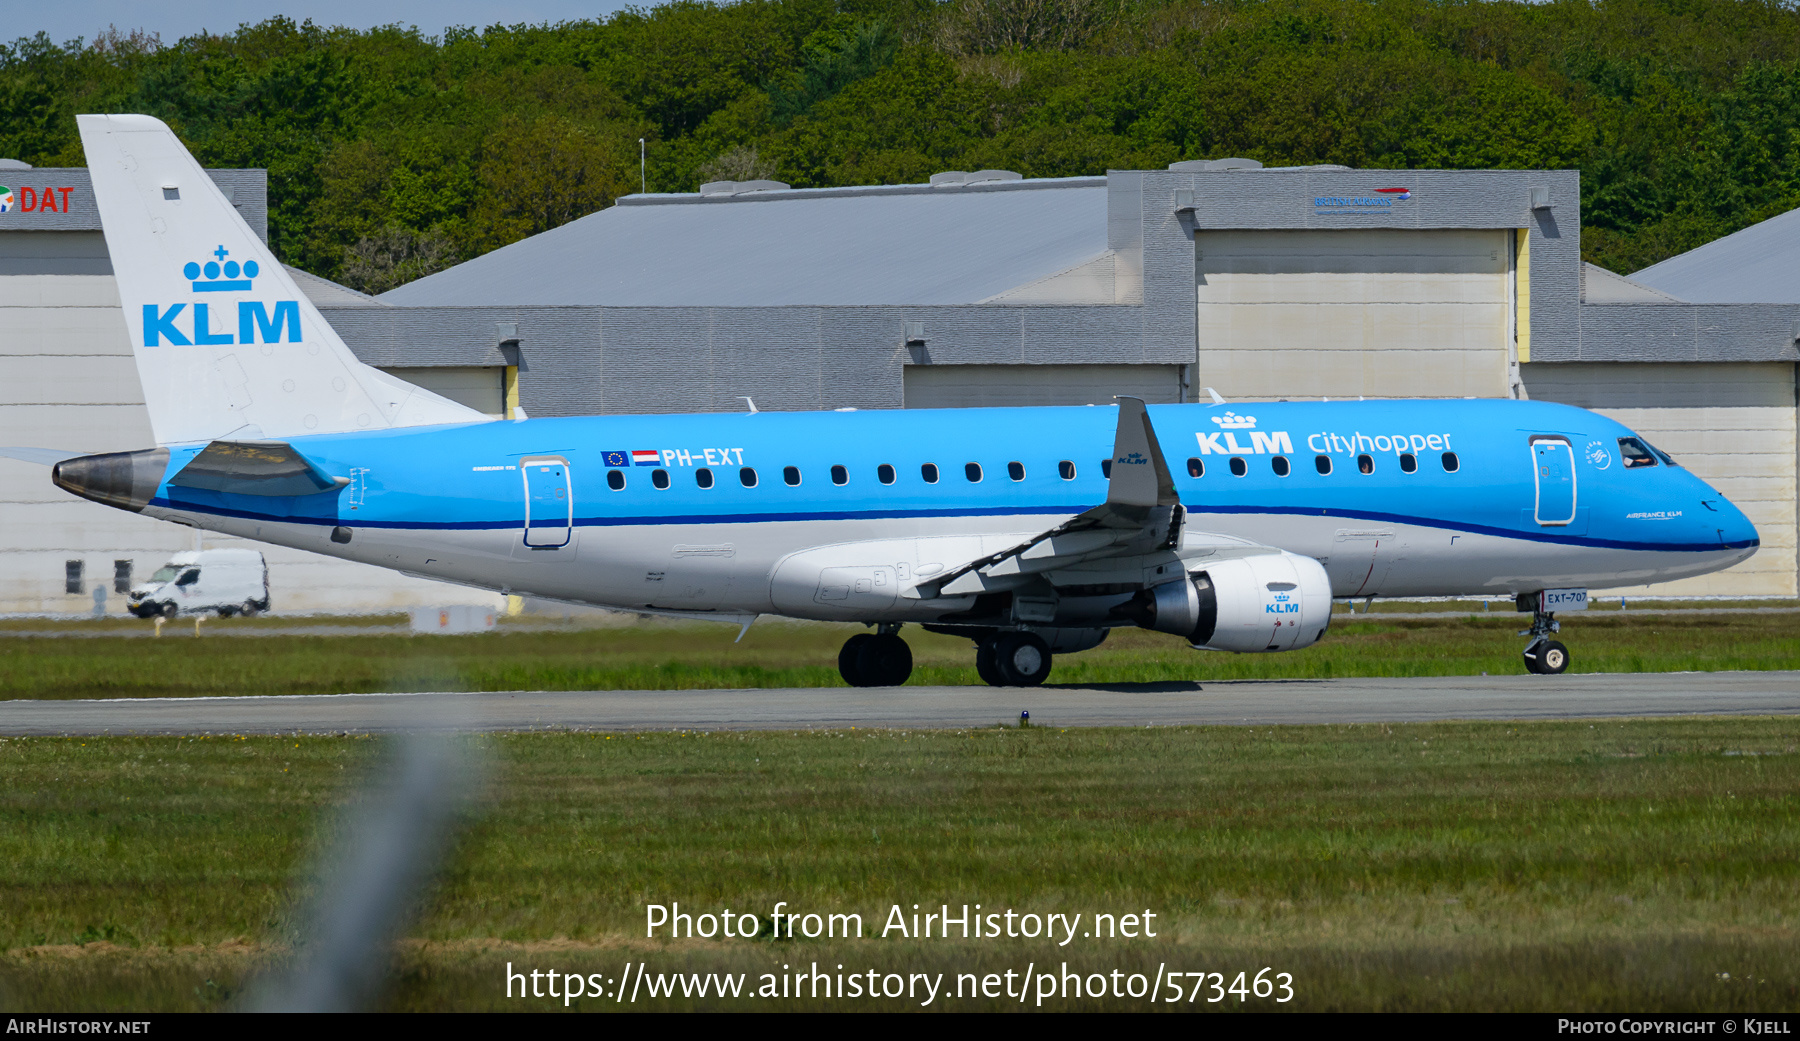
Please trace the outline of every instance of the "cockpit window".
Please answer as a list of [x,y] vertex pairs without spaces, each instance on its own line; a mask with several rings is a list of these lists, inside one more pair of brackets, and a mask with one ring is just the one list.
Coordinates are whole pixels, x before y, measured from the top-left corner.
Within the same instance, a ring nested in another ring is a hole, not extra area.
[[1676,467],[1680,465],[1667,453],[1653,445],[1649,445],[1650,450],[1666,465]]
[[1634,437],[1626,437],[1618,440],[1623,466],[1627,469],[1656,466],[1657,458],[1643,441]]

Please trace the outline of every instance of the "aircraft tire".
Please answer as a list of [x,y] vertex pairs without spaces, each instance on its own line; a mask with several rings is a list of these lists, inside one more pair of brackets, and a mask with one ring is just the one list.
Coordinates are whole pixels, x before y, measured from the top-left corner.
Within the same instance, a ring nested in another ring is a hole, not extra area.
[[995,671],[1004,686],[1030,687],[1040,685],[1051,671],[1052,653],[1047,643],[1035,633],[1022,631],[1005,633],[997,638],[994,645]]
[[838,660],[839,673],[848,685],[855,687],[860,687],[873,685],[864,680],[861,663],[863,648],[876,638],[873,634],[861,633],[850,637],[841,648]]
[[913,666],[913,658],[909,645],[898,635],[884,634],[870,637],[858,649],[856,667],[863,686],[879,687],[903,685],[910,676]]
[[977,642],[975,665],[978,675],[985,683],[996,687],[1005,685],[996,668],[996,638],[988,638]]
[[1553,675],[1565,672],[1569,663],[1569,653],[1566,646],[1556,641],[1547,641],[1540,649],[1538,670],[1540,674]]

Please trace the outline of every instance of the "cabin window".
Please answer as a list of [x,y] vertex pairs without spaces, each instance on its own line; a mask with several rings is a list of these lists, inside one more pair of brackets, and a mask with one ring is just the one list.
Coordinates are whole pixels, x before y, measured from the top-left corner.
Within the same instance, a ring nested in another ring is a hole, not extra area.
[[606,480],[609,488],[615,491],[623,490],[626,486],[626,479],[623,470],[613,469],[608,471]]
[[1076,476],[1076,466],[1072,461],[1066,460],[1061,460],[1058,465],[1058,472],[1061,479],[1066,480],[1073,480]]
[[926,463],[921,466],[921,475],[923,480],[929,484],[934,484],[938,482],[939,478],[939,468],[933,463]]
[[1242,477],[1247,474],[1247,462],[1241,457],[1232,457],[1229,461],[1229,468],[1231,473],[1235,476]]
[[670,478],[668,473],[665,469],[657,468],[652,471],[651,476],[652,482],[655,487],[660,490],[666,490],[670,485]]
[[712,472],[709,468],[700,468],[695,471],[695,478],[697,486],[702,489],[711,489],[714,485],[714,476]]
[[758,476],[755,468],[745,467],[740,469],[739,474],[741,484],[747,488],[753,488],[757,486],[758,482]]
[[1320,475],[1328,475],[1332,473],[1333,467],[1331,458],[1326,455],[1317,455],[1315,458],[1315,468]]
[[1375,467],[1373,458],[1368,455],[1364,454],[1357,457],[1357,462],[1358,470],[1361,474],[1368,475],[1374,473]]
[[1278,455],[1271,458],[1271,467],[1275,475],[1279,477],[1285,477],[1289,475],[1290,471],[1290,462],[1288,457]]
[[970,483],[979,483],[982,479],[983,474],[981,466],[977,463],[972,462],[965,464],[965,476]]
[[1630,469],[1656,466],[1657,459],[1642,441],[1633,437],[1617,439],[1624,468]]
[[1026,471],[1024,465],[1020,462],[1014,461],[1008,463],[1007,469],[1009,478],[1014,481],[1022,481],[1026,475]]
[[880,464],[877,470],[877,474],[879,482],[884,485],[892,485],[896,479],[896,472],[894,467],[889,464]]
[[792,466],[783,467],[783,475],[784,483],[790,486],[798,486],[801,482],[801,474],[799,468]]
[[1453,473],[1459,471],[1460,463],[1457,454],[1453,452],[1445,452],[1442,456],[1442,463],[1444,471],[1448,473]]
[[1417,468],[1417,460],[1415,455],[1411,453],[1402,453],[1399,458],[1399,464],[1402,472],[1410,474],[1416,472]]
[[1189,457],[1186,462],[1186,469],[1189,476],[1195,478],[1199,478],[1204,475],[1205,469],[1203,461],[1196,457]]
[[1104,478],[1110,479],[1112,466],[1112,459],[1105,459],[1100,463]]
[[830,469],[830,474],[833,485],[841,486],[847,484],[848,480],[848,471],[843,465],[833,465]]

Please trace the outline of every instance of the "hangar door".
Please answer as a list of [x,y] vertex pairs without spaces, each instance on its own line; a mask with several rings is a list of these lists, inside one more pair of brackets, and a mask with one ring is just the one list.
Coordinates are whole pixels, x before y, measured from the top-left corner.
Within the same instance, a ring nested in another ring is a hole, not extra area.
[[1007,365],[908,365],[904,371],[904,408],[999,407],[1055,405],[1111,405],[1115,395],[1137,396],[1149,403],[1170,403],[1182,401],[1179,365],[1043,365],[1015,364]]
[[1196,234],[1198,362],[1195,386],[1212,386],[1228,397],[1488,397],[1509,395],[1514,323],[1513,230],[1348,229],[1293,231],[1204,230]]

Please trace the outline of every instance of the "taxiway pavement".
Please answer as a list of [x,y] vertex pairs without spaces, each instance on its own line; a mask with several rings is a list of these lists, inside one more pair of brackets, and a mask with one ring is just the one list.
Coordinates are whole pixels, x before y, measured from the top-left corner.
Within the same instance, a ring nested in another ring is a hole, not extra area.
[[959,728],[1017,722],[1022,711],[1042,726],[1158,726],[1192,724],[1289,724],[1407,722],[1445,720],[1531,720],[1699,715],[1800,714],[1800,671],[1649,674],[1603,674],[1209,682],[1037,688],[940,687],[372,694],[87,700],[0,700],[0,735],[355,733],[415,731],[656,730],[766,730],[858,727]]

